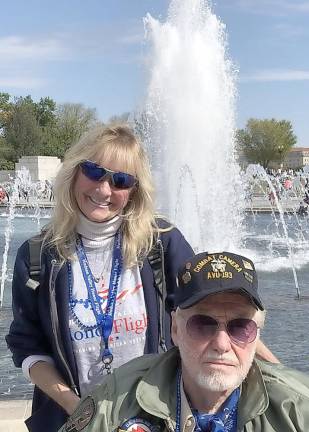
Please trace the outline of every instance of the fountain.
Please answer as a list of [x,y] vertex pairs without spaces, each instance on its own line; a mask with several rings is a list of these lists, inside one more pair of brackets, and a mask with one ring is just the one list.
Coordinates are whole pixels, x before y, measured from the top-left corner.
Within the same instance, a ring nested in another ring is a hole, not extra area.
[[2,261],[0,277],[0,309],[4,303],[4,293],[6,282],[10,281],[12,277],[12,274],[8,275],[8,264],[9,250],[14,230],[14,219],[18,217],[29,217],[36,221],[36,225],[35,232],[39,232],[41,228],[41,221],[42,217],[45,217],[41,207],[44,203],[42,197],[43,189],[38,186],[37,182],[33,182],[28,169],[24,167],[17,171],[14,179],[11,179],[10,186],[10,197],[7,206],[8,211],[5,211],[3,216],[5,216],[6,222],[4,225],[4,248],[2,256]]
[[[258,267],[264,268],[265,264],[272,256],[259,257],[255,250],[247,250],[247,219],[244,210],[248,205],[245,198],[245,191],[253,177],[257,175],[258,168],[242,174],[235,158],[235,102],[237,73],[228,54],[228,47],[224,24],[213,13],[207,0],[171,0],[167,21],[162,23],[147,15],[145,19],[146,36],[150,47],[149,63],[150,75],[147,97],[140,114],[138,123],[143,123],[143,130],[149,152],[156,181],[160,208],[184,233],[196,251],[203,250],[227,250],[250,255],[257,263]],[[282,260],[292,271],[297,297],[301,297],[296,269],[298,260],[294,258],[295,250],[294,245],[289,236],[287,225],[280,202],[276,199],[272,214],[278,211],[283,237],[287,259]],[[274,187],[265,171],[260,166],[259,179],[261,184],[266,183],[274,192]],[[268,196],[266,189],[263,195]],[[294,217],[297,217],[295,208]]]
[[178,225],[189,239],[196,250],[221,250],[239,251],[242,227],[244,201],[241,197],[244,193],[238,165],[235,160],[235,131],[234,108],[236,91],[235,86],[236,71],[229,57],[224,25],[212,12],[207,1],[195,0],[173,0],[170,5],[167,22],[160,23],[148,14],[145,19],[146,31],[150,45],[150,66],[151,74],[147,97],[143,111],[148,127],[146,133],[147,141],[158,190],[160,206],[170,219]]

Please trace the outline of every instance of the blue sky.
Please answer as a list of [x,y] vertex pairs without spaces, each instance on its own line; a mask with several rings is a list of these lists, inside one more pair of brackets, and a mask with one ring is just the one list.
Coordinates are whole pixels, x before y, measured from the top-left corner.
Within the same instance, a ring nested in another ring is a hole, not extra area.
[[[133,110],[141,100],[146,88],[144,60],[145,53],[143,18],[148,11],[155,18],[165,21],[169,0],[55,0],[51,1],[33,0],[12,0],[1,4],[0,50],[0,91],[5,91],[13,95],[31,95],[36,100],[43,96],[50,96],[58,102],[81,102],[87,106],[96,108],[100,119],[107,120],[110,116]],[[237,116],[237,127],[243,127],[249,117],[285,119],[291,120],[298,139],[298,146],[309,146],[309,0],[218,0],[213,2],[213,10],[227,26],[230,56],[239,69]]]

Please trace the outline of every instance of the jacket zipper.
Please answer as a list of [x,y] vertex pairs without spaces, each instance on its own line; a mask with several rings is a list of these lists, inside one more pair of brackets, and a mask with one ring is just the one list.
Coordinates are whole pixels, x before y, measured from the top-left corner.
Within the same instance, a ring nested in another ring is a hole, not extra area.
[[70,388],[74,391],[77,396],[80,396],[76,385],[74,382],[73,377],[68,364],[62,351],[60,345],[58,335],[58,324],[59,326],[57,308],[55,296],[55,282],[58,274],[60,270],[60,266],[54,258],[51,262],[52,267],[51,268],[50,276],[49,281],[50,305],[51,309],[51,317],[52,329],[58,355],[64,366],[66,370],[70,383]]

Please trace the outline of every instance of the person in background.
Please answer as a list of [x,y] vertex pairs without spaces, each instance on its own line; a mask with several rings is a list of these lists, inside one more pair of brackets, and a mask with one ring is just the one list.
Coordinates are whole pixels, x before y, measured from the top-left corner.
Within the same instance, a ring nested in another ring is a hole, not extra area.
[[8,196],[5,189],[1,184],[0,186],[0,203],[4,202]]
[[[25,376],[35,384],[31,417],[25,421],[28,429],[34,432],[55,432],[75,409],[82,396],[86,395],[103,380],[104,375],[128,361],[145,353],[155,353],[170,347],[170,309],[172,305],[178,267],[182,261],[192,255],[193,251],[179,230],[166,221],[155,216],[154,207],[154,190],[147,157],[139,141],[129,127],[120,124],[94,128],[68,150],[55,183],[55,208],[50,224],[46,227],[38,241],[42,241],[41,258],[41,274],[39,284],[30,275],[30,242],[26,241],[18,250],[13,277],[12,295],[14,318],[6,339],[12,352],[15,365],[22,368]],[[153,250],[162,252],[158,270],[153,270]],[[159,292],[156,280],[159,276],[163,281],[160,286],[167,291]]]
[[176,347],[163,354],[146,356],[134,360],[114,371],[113,375],[106,378],[100,386],[83,400],[79,407],[59,432],[77,431],[90,432],[132,431],[149,432],[307,432],[309,423],[309,376],[279,364],[272,364],[254,359],[265,317],[265,310],[258,293],[257,275],[252,260],[229,252],[211,253],[204,252],[186,260],[179,272],[175,298],[176,311],[172,315],[172,336]]

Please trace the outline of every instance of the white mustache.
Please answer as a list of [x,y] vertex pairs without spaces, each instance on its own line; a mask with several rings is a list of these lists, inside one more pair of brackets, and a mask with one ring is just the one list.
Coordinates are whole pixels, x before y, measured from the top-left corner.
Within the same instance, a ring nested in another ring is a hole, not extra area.
[[207,355],[204,359],[203,357],[203,361],[217,361],[219,362],[231,364],[236,366],[235,359],[230,357],[231,356],[226,356],[218,354],[207,354]]

